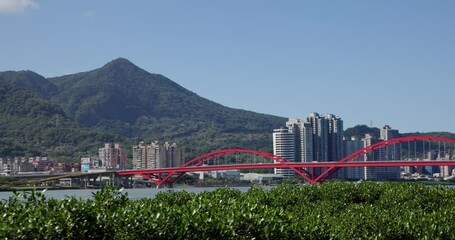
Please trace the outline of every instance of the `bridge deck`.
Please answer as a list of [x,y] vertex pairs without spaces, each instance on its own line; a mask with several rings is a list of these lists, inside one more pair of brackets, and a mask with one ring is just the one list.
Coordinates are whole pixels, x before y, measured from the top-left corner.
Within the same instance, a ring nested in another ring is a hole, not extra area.
[[388,166],[392,167],[394,166],[398,167],[403,166],[455,166],[455,160],[447,160],[445,161],[373,161],[341,162],[322,162],[300,163],[274,163],[252,164],[223,165],[212,165],[188,167],[169,168],[138,170],[126,170],[116,172],[120,175],[149,174],[169,173],[172,172],[177,173],[192,172],[207,171],[230,170],[276,168],[322,168],[337,167],[341,168],[350,167],[377,167]]

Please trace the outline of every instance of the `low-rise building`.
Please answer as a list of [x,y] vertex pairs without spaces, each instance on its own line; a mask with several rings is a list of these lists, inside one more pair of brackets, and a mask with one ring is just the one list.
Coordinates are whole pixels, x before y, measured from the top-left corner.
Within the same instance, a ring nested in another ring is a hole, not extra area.
[[274,174],[268,174],[250,173],[242,173],[240,179],[241,180],[245,180],[253,182],[255,181],[262,182],[268,182],[273,181],[280,180],[284,179],[284,177],[280,175]]
[[0,159],[0,172],[4,175],[23,173],[30,172],[43,172],[52,170],[54,165],[57,162],[50,160],[48,160],[47,157],[37,157],[33,158],[19,157],[5,157]]
[[208,173],[211,177],[216,178],[230,178],[240,180],[240,171],[238,170],[220,170],[218,171],[212,171]]

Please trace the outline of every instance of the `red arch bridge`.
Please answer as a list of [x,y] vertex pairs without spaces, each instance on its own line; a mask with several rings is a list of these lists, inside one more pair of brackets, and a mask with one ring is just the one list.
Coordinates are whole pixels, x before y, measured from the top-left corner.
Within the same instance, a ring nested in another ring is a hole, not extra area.
[[[141,170],[128,170],[116,172],[121,176],[127,176],[136,175],[141,176],[149,180],[158,185],[167,184],[171,185],[186,173],[192,172],[228,170],[257,169],[268,169],[272,168],[285,169],[290,169],[305,179],[312,184],[324,182],[332,176],[341,168],[354,167],[381,167],[388,166],[392,167],[405,166],[455,166],[455,160],[444,160],[422,161],[416,160],[416,153],[417,145],[421,146],[424,153],[426,146],[429,151],[436,148],[441,152],[441,148],[446,149],[446,144],[453,144],[452,151],[455,149],[455,140],[445,138],[426,136],[411,136],[382,141],[355,151],[338,161],[312,162],[292,162],[282,157],[271,154],[263,151],[240,149],[226,149],[210,152],[197,157],[183,164],[179,167]],[[240,153],[245,153],[264,157],[273,160],[271,163],[224,164],[218,165],[204,165],[209,161],[225,155],[239,154]],[[387,149],[399,147],[401,150],[402,144],[407,145],[408,160],[382,161],[364,161],[363,156]],[[414,146],[414,155],[411,155],[411,151]]]

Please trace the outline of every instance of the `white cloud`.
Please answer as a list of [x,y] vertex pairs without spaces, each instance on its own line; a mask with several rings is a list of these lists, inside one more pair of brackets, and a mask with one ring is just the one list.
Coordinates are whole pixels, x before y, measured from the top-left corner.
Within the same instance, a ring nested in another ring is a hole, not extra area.
[[40,4],[36,3],[36,0],[0,0],[0,13],[20,13],[24,11],[29,8],[38,8]]

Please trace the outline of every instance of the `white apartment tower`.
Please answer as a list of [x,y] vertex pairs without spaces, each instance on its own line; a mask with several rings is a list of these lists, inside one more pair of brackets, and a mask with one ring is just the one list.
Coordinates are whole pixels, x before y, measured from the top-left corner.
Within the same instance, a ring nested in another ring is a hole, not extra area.
[[[282,157],[292,162],[295,162],[295,135],[290,129],[286,128],[281,128],[279,129],[275,129],[273,133],[273,143],[274,155]],[[275,174],[281,175],[286,178],[294,176],[293,170],[287,169],[275,168],[274,171]]]
[[289,119],[286,123],[286,127],[294,134],[295,146],[294,144],[295,154],[295,162],[309,162],[313,161],[313,152],[312,129],[311,124],[300,119]]

